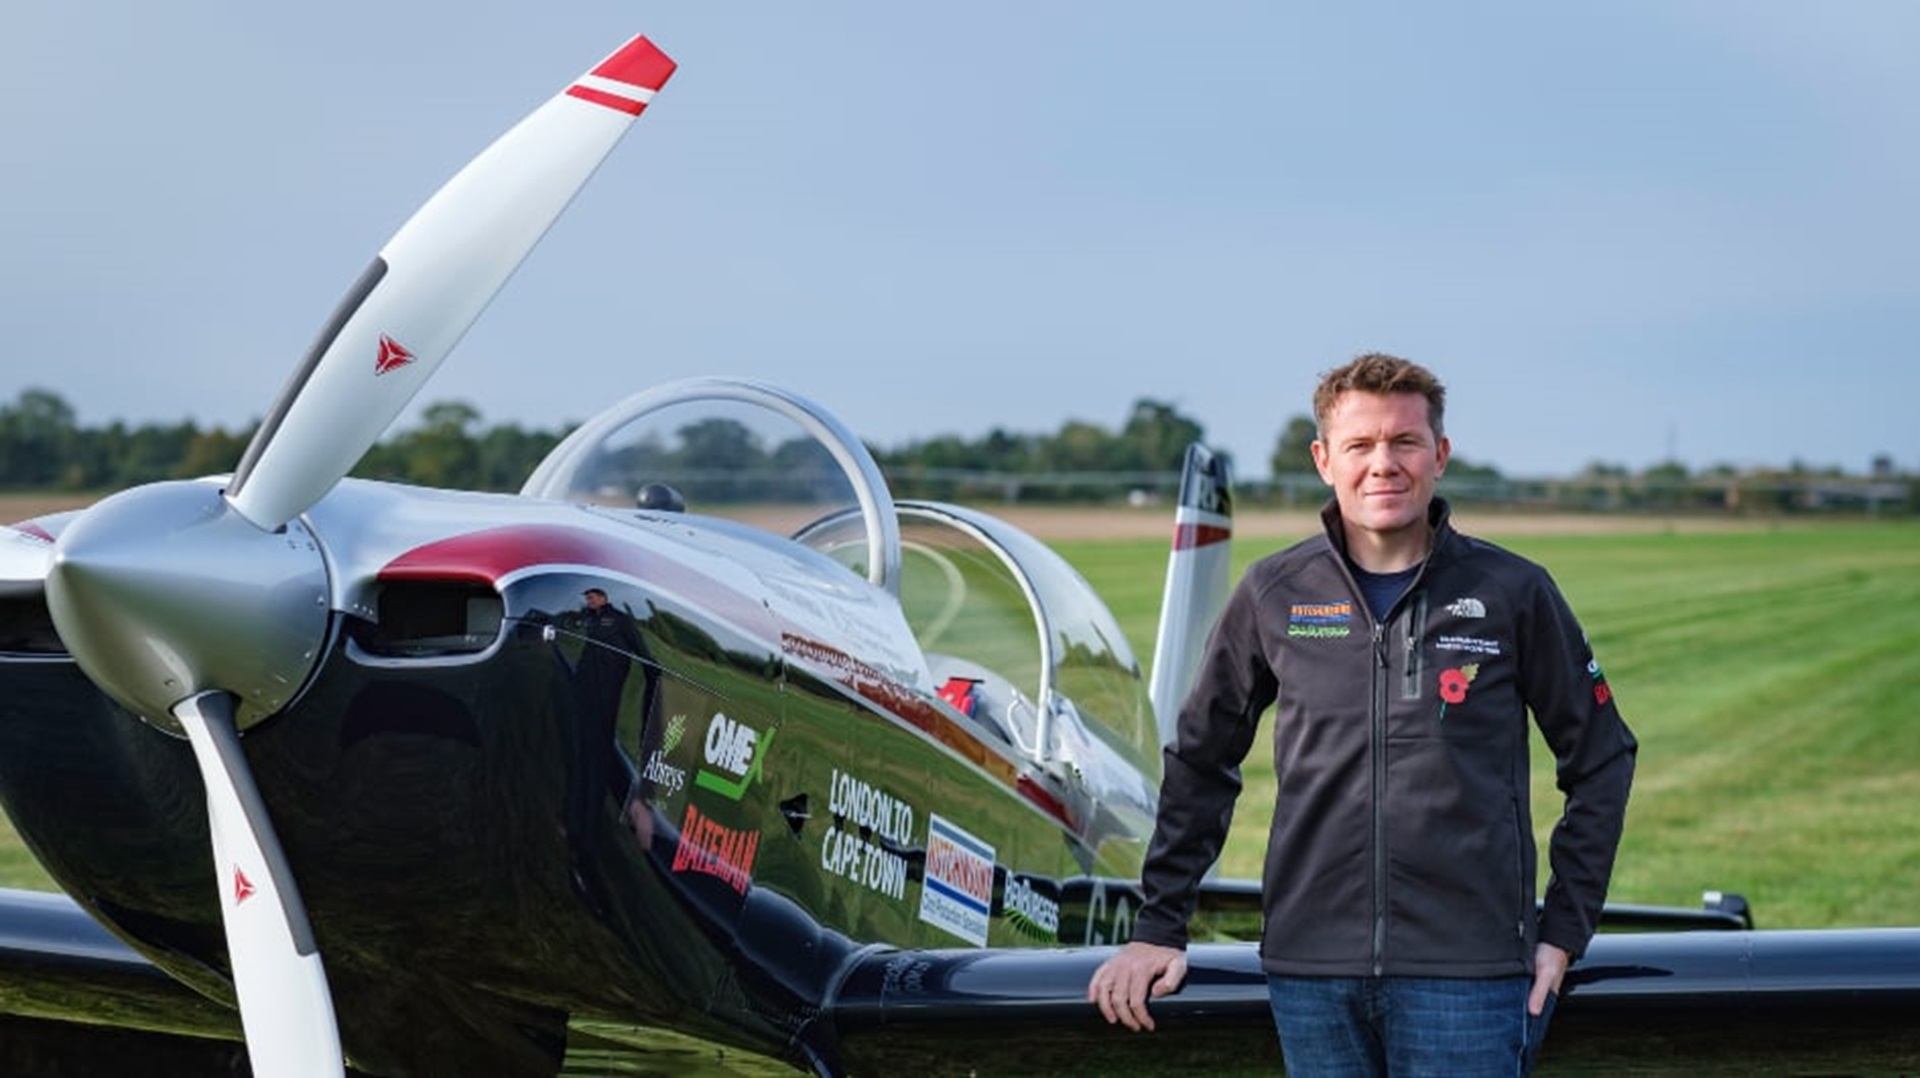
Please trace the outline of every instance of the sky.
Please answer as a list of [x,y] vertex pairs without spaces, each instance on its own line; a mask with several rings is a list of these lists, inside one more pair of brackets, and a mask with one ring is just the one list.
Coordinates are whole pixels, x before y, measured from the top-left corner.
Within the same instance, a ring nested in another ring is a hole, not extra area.
[[890,448],[938,434],[1051,433],[1070,420],[1118,430],[1136,400],[1170,403],[1259,478],[1289,417],[1305,414],[1318,375],[1362,351],[1390,351],[1428,365],[1447,383],[1454,453],[1512,476],[1568,475],[1594,463],[1868,468],[1877,455],[1920,472],[1920,63],[1920,5],[1907,0],[1610,0],[1606,3],[1014,2],[675,3],[340,0],[321,6],[23,0],[0,17],[0,404],[34,388],[60,394],[85,426],[183,421],[239,430],[266,412],[339,299],[388,237],[477,151],[636,31],[681,63],[673,79],[396,425],[411,426],[427,403],[462,400],[494,422],[558,430],[652,384],[701,374],[758,377],[814,398],[871,443]]

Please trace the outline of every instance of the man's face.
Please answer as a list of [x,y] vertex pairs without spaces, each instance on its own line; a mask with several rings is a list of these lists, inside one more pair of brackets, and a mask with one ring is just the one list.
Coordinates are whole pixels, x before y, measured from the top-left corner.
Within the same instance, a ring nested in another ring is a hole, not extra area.
[[604,593],[596,591],[585,592],[585,599],[587,607],[591,610],[597,610],[606,605],[608,600]]
[[1336,399],[1312,452],[1321,477],[1332,487],[1341,513],[1349,527],[1386,535],[1424,526],[1427,509],[1451,451],[1446,438],[1436,439],[1429,422],[1427,400],[1419,394],[1379,394],[1350,391]]

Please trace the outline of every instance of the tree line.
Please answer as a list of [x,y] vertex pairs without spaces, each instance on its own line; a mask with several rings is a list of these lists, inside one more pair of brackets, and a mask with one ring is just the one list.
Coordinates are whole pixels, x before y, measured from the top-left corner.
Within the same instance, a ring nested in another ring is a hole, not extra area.
[[[976,438],[944,433],[894,447],[868,446],[890,481],[908,495],[927,496],[1018,479],[1024,490],[1049,491],[1053,497],[1108,497],[1128,481],[1146,487],[1175,479],[1187,444],[1205,441],[1205,426],[1170,403],[1144,398],[1136,400],[1117,429],[1071,419],[1051,433],[1023,433],[997,427]],[[55,393],[31,388],[0,409],[0,490],[86,492],[125,488],[140,483],[229,472],[236,466],[255,429],[202,428],[190,421],[169,424],[81,426],[71,405]],[[514,423],[486,425],[478,409],[461,402],[440,402],[424,408],[417,426],[393,434],[370,450],[352,473],[359,477],[469,490],[513,491],[569,431],[528,429]],[[636,474],[668,469],[675,455],[744,472],[781,468],[789,447],[762,445],[746,427],[721,420],[701,422],[678,431],[680,447],[650,449],[630,463]],[[1313,471],[1306,445],[1312,440],[1312,420],[1298,416],[1279,434],[1270,463],[1275,471]],[[1452,468],[1498,475],[1455,460]]]
[[[978,438],[941,433],[893,447],[868,446],[897,495],[961,501],[1105,501],[1133,494],[1172,495],[1186,445],[1206,441],[1204,425],[1168,402],[1140,397],[1115,429],[1071,419],[1051,433],[1015,432],[997,426]],[[1864,479],[1794,463],[1785,468],[1758,471],[1716,467],[1695,474],[1673,461],[1638,472],[1596,461],[1574,477],[1511,480],[1496,468],[1453,457],[1442,490],[1456,499],[1596,510],[1663,509],[1753,511],[1862,508],[1920,511],[1920,488],[1882,457]],[[192,422],[82,427],[71,404],[50,391],[30,387],[0,409],[0,491],[78,493],[109,491],[148,482],[225,473],[235,468],[255,429],[202,428]],[[569,431],[484,423],[482,413],[465,402],[440,402],[424,408],[417,426],[392,434],[369,451],[354,470],[354,476],[446,488],[493,491],[514,491]],[[640,470],[668,465],[659,454],[726,463],[741,474],[786,468],[790,447],[760,445],[752,431],[726,421],[707,421],[679,432],[681,446],[657,449]],[[1295,415],[1276,434],[1265,481],[1240,484],[1243,499],[1312,504],[1324,496],[1309,453],[1316,429],[1311,416]]]

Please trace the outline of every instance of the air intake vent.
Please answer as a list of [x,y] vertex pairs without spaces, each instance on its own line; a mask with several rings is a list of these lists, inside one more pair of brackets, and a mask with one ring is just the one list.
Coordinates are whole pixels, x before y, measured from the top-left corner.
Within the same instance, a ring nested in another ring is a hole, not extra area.
[[63,655],[68,654],[53,625],[44,597],[37,595],[30,598],[0,598],[0,654]]
[[504,607],[501,597],[488,587],[468,582],[407,581],[387,584],[382,588],[377,602],[378,622],[358,622],[351,630],[356,643],[370,654],[398,657],[434,657],[477,653],[488,649],[500,635]]

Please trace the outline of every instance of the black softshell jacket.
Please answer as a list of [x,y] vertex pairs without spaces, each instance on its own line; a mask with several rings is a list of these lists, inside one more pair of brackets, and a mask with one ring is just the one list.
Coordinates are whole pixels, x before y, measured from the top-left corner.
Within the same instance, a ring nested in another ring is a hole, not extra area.
[[[1263,966],[1282,975],[1476,977],[1530,974],[1536,940],[1581,955],[1595,930],[1622,827],[1637,747],[1578,623],[1545,569],[1516,555],[1452,530],[1444,500],[1430,508],[1436,539],[1422,570],[1382,623],[1376,624],[1346,565],[1336,507],[1323,512],[1326,532],[1251,565],[1215,627],[1166,756],[1157,827],[1144,867],[1145,904],[1134,926],[1135,940],[1184,947],[1196,884],[1222,847],[1259,717],[1277,703],[1273,745],[1278,791],[1264,872]],[[1529,712],[1557,759],[1557,783],[1567,800],[1550,842],[1551,879],[1536,915],[1537,860],[1529,804]]]

